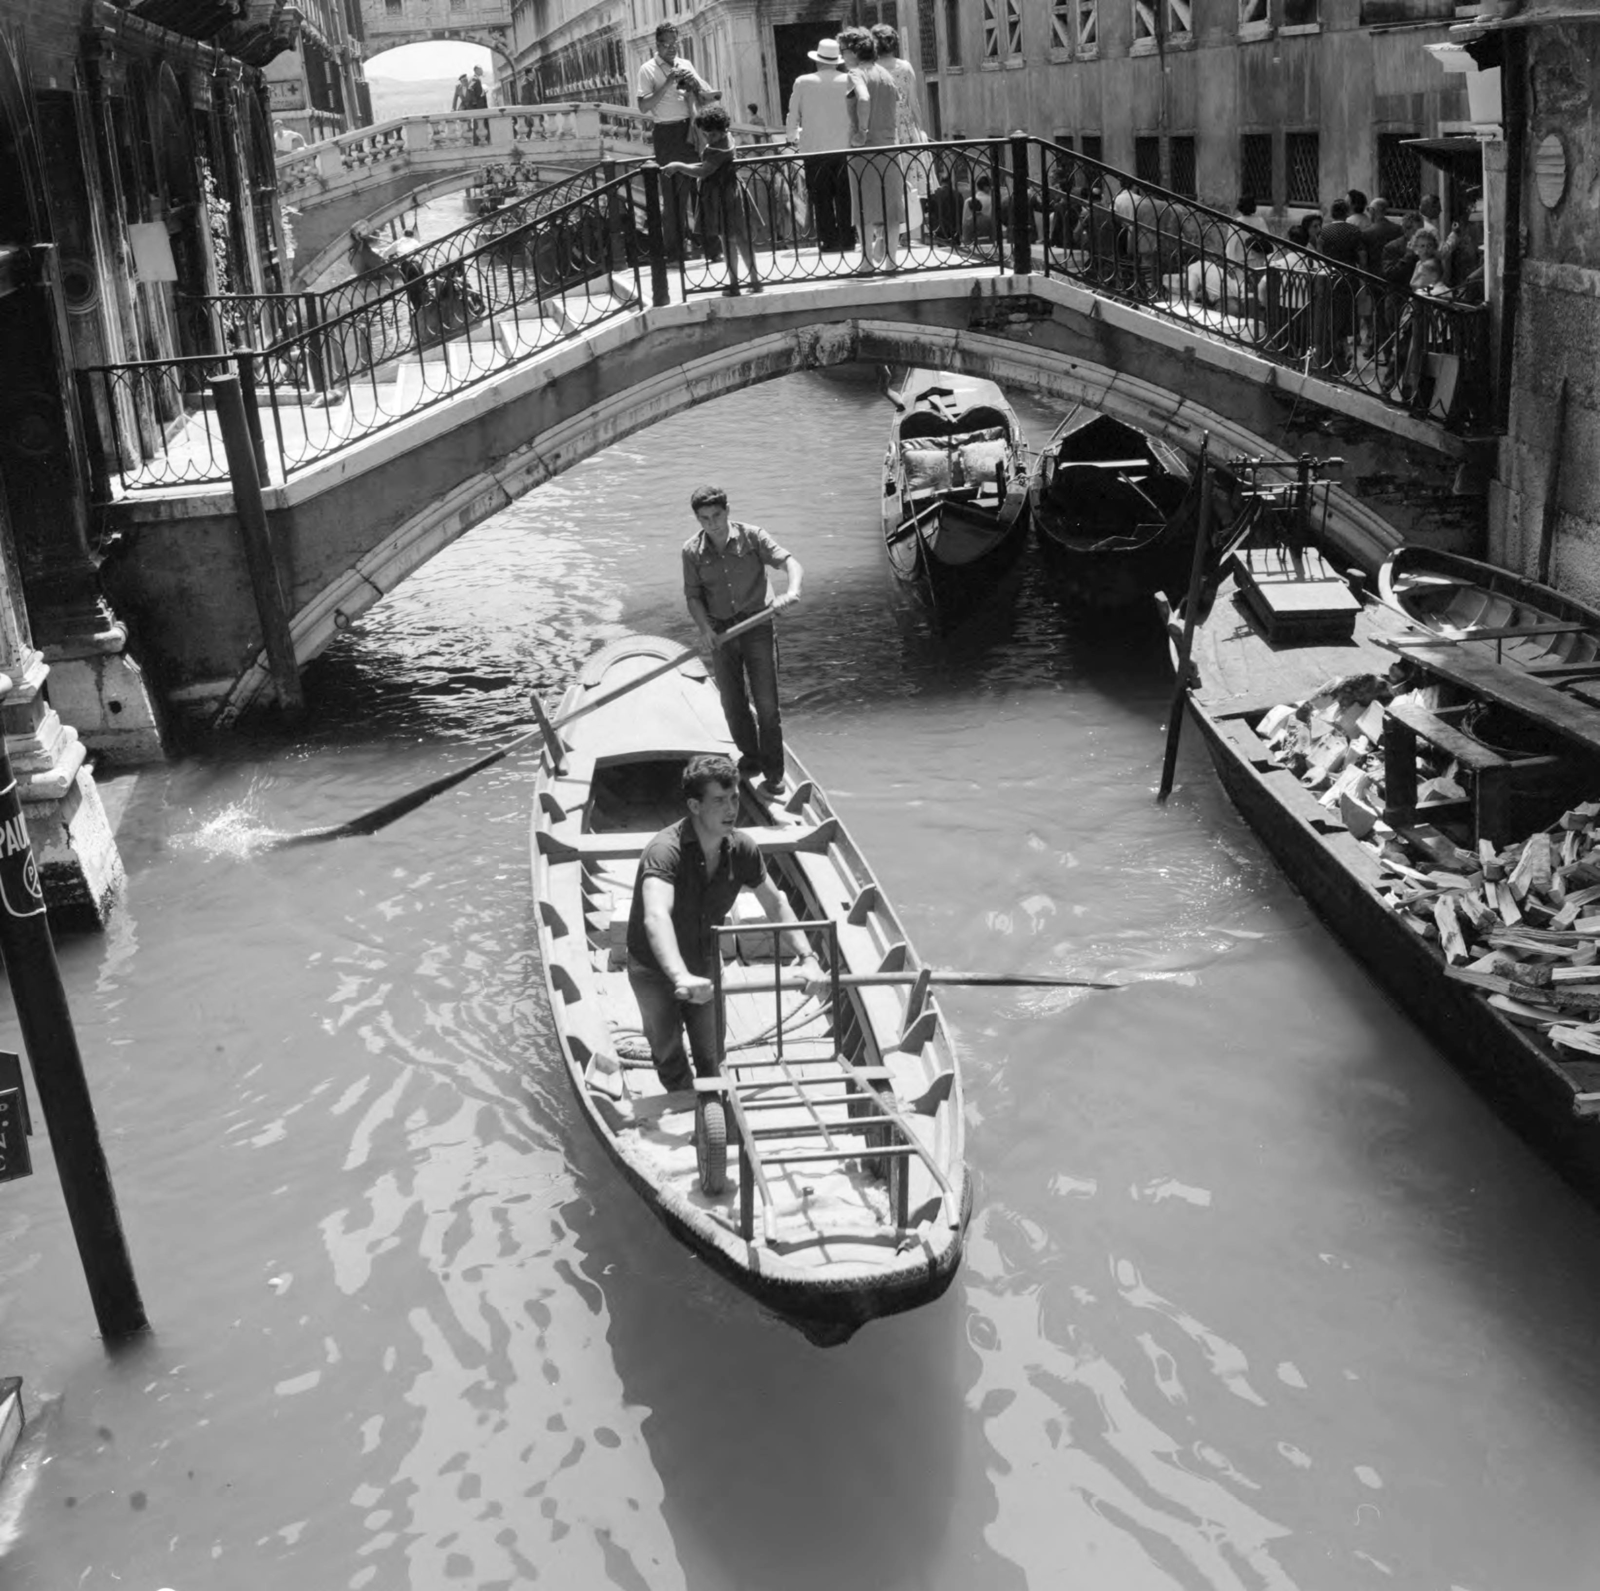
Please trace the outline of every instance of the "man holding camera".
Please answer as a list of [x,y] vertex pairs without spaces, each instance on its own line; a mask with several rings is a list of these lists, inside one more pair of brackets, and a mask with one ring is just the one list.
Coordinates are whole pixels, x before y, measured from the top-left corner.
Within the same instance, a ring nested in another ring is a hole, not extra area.
[[[636,103],[640,111],[653,117],[652,136],[654,159],[661,167],[671,162],[697,163],[699,155],[692,142],[691,131],[695,97],[713,92],[688,61],[677,56],[678,29],[668,22],[655,28],[655,53],[639,67]],[[690,233],[689,209],[692,180],[679,174],[663,174],[661,181],[664,246],[669,259],[682,259]]]

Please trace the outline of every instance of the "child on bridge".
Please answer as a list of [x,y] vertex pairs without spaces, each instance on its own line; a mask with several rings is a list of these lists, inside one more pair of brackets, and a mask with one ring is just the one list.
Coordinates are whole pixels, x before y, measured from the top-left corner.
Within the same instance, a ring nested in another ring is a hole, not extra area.
[[750,228],[738,179],[728,111],[719,105],[712,105],[698,114],[693,121],[706,139],[703,159],[696,163],[673,161],[660,167],[664,173],[690,176],[699,180],[700,217],[707,236],[720,235],[729,269],[729,284],[723,291],[726,297],[739,293],[735,248],[744,263],[749,290],[757,294],[763,290],[756,271]]

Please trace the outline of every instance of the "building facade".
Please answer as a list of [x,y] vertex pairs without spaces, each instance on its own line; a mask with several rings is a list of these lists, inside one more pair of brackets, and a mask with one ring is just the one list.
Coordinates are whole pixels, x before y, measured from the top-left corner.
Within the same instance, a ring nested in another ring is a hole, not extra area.
[[362,9],[359,0],[295,0],[300,22],[292,46],[276,55],[262,67],[272,116],[313,143],[372,123],[370,93],[364,78]]

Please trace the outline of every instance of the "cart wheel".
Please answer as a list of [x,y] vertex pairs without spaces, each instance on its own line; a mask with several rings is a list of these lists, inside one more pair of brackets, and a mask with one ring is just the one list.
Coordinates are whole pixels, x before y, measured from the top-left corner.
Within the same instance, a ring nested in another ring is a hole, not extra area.
[[701,1190],[708,1196],[718,1196],[726,1189],[727,1144],[725,1111],[721,1100],[708,1099],[700,1102],[697,1112],[696,1135],[696,1155]]

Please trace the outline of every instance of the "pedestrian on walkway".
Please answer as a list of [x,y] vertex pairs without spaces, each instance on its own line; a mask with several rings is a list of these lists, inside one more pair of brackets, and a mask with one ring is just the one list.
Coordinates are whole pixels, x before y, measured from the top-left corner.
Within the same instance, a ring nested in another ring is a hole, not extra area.
[[839,42],[849,64],[855,93],[851,103],[855,129],[852,135],[851,188],[857,229],[860,236],[863,272],[878,268],[896,271],[906,212],[906,181],[894,156],[874,152],[893,146],[900,94],[894,79],[877,60],[878,47],[870,30],[855,26],[840,33]]
[[[640,66],[636,86],[636,104],[639,111],[652,117],[651,135],[654,158],[663,167],[670,163],[697,163],[699,157],[691,136],[692,119],[697,109],[696,98],[712,94],[711,86],[700,77],[690,62],[677,54],[679,32],[675,25],[664,21],[655,29],[655,53]],[[663,236],[667,258],[681,261],[691,252],[692,192],[690,180],[679,173],[666,177],[661,186]]]
[[919,193],[927,184],[930,168],[927,156],[905,151],[928,141],[921,92],[915,67],[900,55],[900,35],[894,27],[881,22],[870,29],[878,50],[878,62],[894,81],[898,95],[895,124],[895,142],[903,149],[898,158],[905,199],[905,242],[907,246],[921,237],[923,224],[922,207]]
[[851,213],[848,156],[852,128],[851,105],[852,82],[844,69],[843,54],[837,39],[823,37],[808,55],[817,65],[817,71],[796,77],[792,89],[786,126],[802,159],[807,199],[819,253],[844,252],[856,247],[856,235]]

